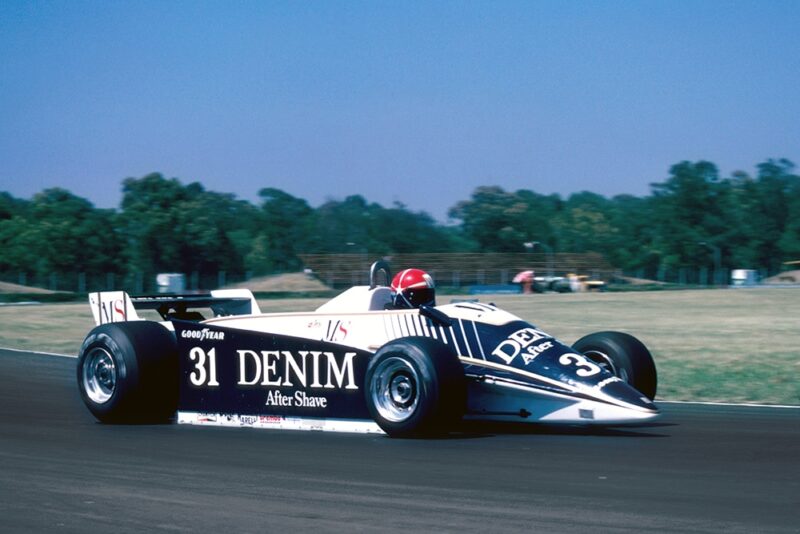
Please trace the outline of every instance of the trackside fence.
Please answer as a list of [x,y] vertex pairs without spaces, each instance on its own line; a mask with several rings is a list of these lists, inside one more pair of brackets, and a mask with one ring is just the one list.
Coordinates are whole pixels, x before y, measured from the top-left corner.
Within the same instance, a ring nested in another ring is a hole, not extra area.
[[[511,284],[516,274],[530,269],[538,276],[565,276],[572,273],[616,284],[664,284],[694,287],[704,287],[730,284],[730,269],[715,270],[709,267],[670,269],[664,268],[623,271],[612,267],[598,254],[556,254],[399,254],[387,258],[394,272],[411,267],[423,268],[433,276],[438,287],[457,290],[478,285],[502,285]],[[43,274],[24,272],[0,272],[0,281],[14,285],[4,288],[5,292],[28,293],[27,289],[36,289],[83,294],[94,291],[125,290],[132,294],[157,293],[158,289],[155,278],[156,273],[136,273],[132,274],[112,273],[90,274],[82,272],[54,272]],[[327,286],[336,289],[367,284],[370,264],[377,258],[361,254],[301,255],[306,269]],[[184,273],[187,291],[209,290],[245,282],[253,278],[253,273],[219,271],[206,273],[196,272]],[[761,268],[759,279],[775,274]]]

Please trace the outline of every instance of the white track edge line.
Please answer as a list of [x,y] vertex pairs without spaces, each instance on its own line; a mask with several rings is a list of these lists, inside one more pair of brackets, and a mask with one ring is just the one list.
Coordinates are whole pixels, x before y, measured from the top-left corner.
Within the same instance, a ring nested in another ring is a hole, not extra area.
[[25,353],[29,353],[37,355],[51,356],[68,358],[77,359],[78,355],[73,355],[57,353],[39,351],[23,349],[19,349],[4,347],[0,347],[0,350],[14,352]]
[[699,401],[680,401],[656,399],[653,403],[660,404],[693,404],[698,405],[719,406],[742,407],[771,408],[792,409],[800,409],[800,405],[776,405],[768,404],[746,403],[729,403],[721,402]]

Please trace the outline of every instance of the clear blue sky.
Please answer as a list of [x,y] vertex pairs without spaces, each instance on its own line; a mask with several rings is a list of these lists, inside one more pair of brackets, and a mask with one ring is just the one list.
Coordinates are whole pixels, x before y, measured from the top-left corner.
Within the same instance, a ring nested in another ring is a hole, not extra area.
[[446,210],[482,184],[563,194],[586,190],[608,195],[650,193],[649,184],[666,179],[669,166],[682,160],[710,159],[726,174],[739,169],[750,172],[766,158],[785,157],[800,165],[800,1],[735,1],[325,2],[29,1],[0,1],[0,190],[26,199],[46,187],[62,186],[102,207],[118,207],[122,180],[155,171],[255,202],[261,187],[277,187],[316,204],[355,193],[387,206],[396,200],[445,220]]

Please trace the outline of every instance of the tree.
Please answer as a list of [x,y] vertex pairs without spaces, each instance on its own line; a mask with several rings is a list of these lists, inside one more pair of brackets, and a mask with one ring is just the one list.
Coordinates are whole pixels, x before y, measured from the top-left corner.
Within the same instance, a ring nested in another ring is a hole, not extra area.
[[565,203],[558,219],[559,233],[559,249],[582,253],[589,252],[595,252],[608,253],[614,245],[618,230],[611,222],[612,203],[606,198],[594,193],[584,192],[571,195]]
[[411,212],[403,204],[396,204],[391,208],[384,208],[378,205],[373,205],[373,225],[370,229],[370,241],[379,243],[383,254],[404,253],[445,252],[452,250],[460,237],[455,233],[448,231],[436,223],[432,217],[424,212]]
[[797,234],[798,197],[800,190],[800,178],[792,173],[794,166],[789,160],[783,160],[770,160],[758,165],[758,179],[751,189],[752,199],[746,212],[746,218],[750,225],[751,245],[756,253],[756,264],[767,267],[771,273],[780,271],[782,261],[786,261],[797,249],[796,244]]
[[555,252],[601,252],[613,265],[630,270],[645,269],[651,277],[660,268],[679,269],[713,265],[712,247],[720,248],[723,266],[780,270],[783,261],[800,259],[800,180],[791,161],[780,159],[759,163],[755,177],[741,171],[723,179],[714,163],[684,161],[672,166],[665,182],[651,184],[652,194],[642,198],[624,195],[609,199],[591,192],[576,193],[563,200],[557,195],[544,195],[528,190],[509,192],[498,186],[482,186],[449,210],[450,217],[461,223],[443,226],[424,212],[415,212],[398,203],[386,208],[359,195],[328,201],[314,210],[306,201],[274,188],[261,189],[259,206],[223,193],[208,191],[199,183],[184,184],[156,173],[124,180],[121,210],[97,210],[90,202],[60,188],[46,189],[27,201],[0,191],[0,272],[23,272],[45,277],[54,272],[114,273],[149,277],[158,272],[174,271],[215,275],[217,271],[265,273],[300,269],[302,253],[359,253],[370,258],[397,253],[461,251],[522,252],[526,242],[539,241]]
[[263,237],[255,246],[263,247],[268,246],[267,250],[253,254],[261,254],[265,261],[270,262],[259,270],[284,271],[295,270],[300,267],[299,253],[306,249],[312,235],[310,231],[313,225],[313,211],[305,200],[297,198],[285,192],[275,188],[264,188],[259,193],[262,202],[260,216],[258,220],[259,232]]
[[656,246],[656,231],[652,223],[653,219],[653,197],[642,198],[629,195],[620,195],[613,198],[610,205],[611,210],[608,215],[610,223],[616,230],[613,242],[604,252],[611,264],[623,269],[637,271],[642,270],[646,273],[655,274],[660,262],[660,252]]
[[116,216],[112,210],[98,210],[88,201],[60,188],[50,188],[36,194],[30,203],[10,202],[11,209],[5,208],[5,218],[0,221],[0,241],[3,250],[0,262],[5,270],[14,270],[31,273],[44,278],[51,273],[79,273],[98,274],[106,272],[121,272],[121,267],[116,261],[123,249],[116,227]]
[[124,181],[121,220],[123,229],[127,237],[130,254],[129,269],[149,277],[158,272],[213,273],[222,270],[241,270],[244,266],[244,256],[249,249],[255,227],[256,210],[248,203],[236,200],[232,195],[206,191],[200,183],[191,183],[185,186],[176,179],[166,179],[157,172],[139,179],[129,178]]
[[270,267],[271,263],[269,253],[270,248],[267,236],[263,233],[259,233],[252,241],[249,252],[246,254],[244,263],[246,270],[256,276],[261,276],[270,272]]
[[550,244],[553,249],[557,229],[552,223],[562,204],[557,196],[544,196],[525,190],[510,193],[497,186],[476,188],[470,200],[460,202],[449,211],[449,217],[462,220],[462,226],[465,236],[475,241],[480,250],[496,252],[519,252],[524,250],[524,242],[539,241]]
[[664,182],[651,185],[653,192],[654,223],[656,227],[655,247],[661,254],[660,262],[665,267],[676,268],[696,265],[708,257],[708,252],[697,243],[708,242],[724,251],[728,247],[722,236],[729,229],[725,222],[725,202],[720,198],[719,175],[717,167],[710,162],[702,161],[695,163],[684,161],[671,167],[670,172],[671,176]]

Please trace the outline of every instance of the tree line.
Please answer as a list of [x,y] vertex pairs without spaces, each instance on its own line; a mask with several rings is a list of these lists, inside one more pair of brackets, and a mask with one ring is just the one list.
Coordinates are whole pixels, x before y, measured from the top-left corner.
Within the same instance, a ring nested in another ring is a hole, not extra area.
[[586,191],[563,198],[557,194],[545,195],[529,190],[508,191],[496,186],[477,187],[469,199],[457,203],[448,212],[453,224],[440,224],[427,214],[398,203],[386,208],[359,195],[328,201],[315,209],[305,200],[269,186],[261,190],[255,204],[226,193],[210,191],[197,182],[186,184],[157,173],[122,181],[123,195],[119,209],[102,209],[62,188],[45,189],[28,200],[0,192],[0,273],[23,273],[40,280],[52,273],[79,273],[149,278],[157,272],[212,273],[223,272],[259,275],[301,269],[300,253],[360,253],[375,257],[399,253],[472,252],[524,252],[538,245],[548,252],[600,252],[614,267],[654,278],[659,271],[701,267],[752,268],[772,273],[780,272],[783,262],[800,259],[800,180],[791,161],[780,159],[758,164],[755,176],[740,171],[723,178],[714,163],[685,161],[672,166],[666,181],[651,184],[651,193],[643,197],[621,195],[610,198]]

